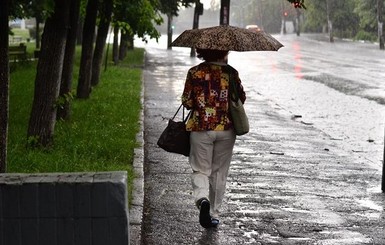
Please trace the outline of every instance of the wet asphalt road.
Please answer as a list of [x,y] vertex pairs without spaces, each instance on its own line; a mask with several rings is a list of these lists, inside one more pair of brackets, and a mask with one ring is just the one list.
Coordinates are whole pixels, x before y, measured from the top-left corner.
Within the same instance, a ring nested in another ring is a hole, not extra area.
[[[246,88],[251,95],[258,93],[287,110],[294,115],[300,115],[299,120],[305,123],[311,124],[327,133],[348,151],[354,152],[369,160],[377,167],[382,166],[385,116],[385,52],[378,49],[378,45],[341,41],[337,41],[333,44],[323,41],[314,40],[314,36],[297,37],[292,35],[277,36],[285,46],[277,52],[243,53],[234,53],[230,60],[239,70],[243,78]],[[243,60],[246,65],[239,65]]]
[[[377,132],[382,125],[384,107],[378,98],[374,101],[367,98],[382,89],[377,76],[383,76],[382,70],[384,53],[380,56],[364,43],[353,51],[365,57],[370,49],[369,55],[365,62],[373,63],[374,69],[358,62],[349,64],[354,68],[345,67],[355,54],[344,43],[325,48],[326,43],[292,37],[281,37],[286,49],[273,53],[234,53],[230,55],[230,63],[239,71],[248,95],[247,108],[251,123],[251,132],[237,139],[220,226],[215,230],[204,230],[198,223],[198,210],[194,207],[189,176],[191,171],[186,157],[165,152],[156,146],[156,140],[179,104],[187,69],[201,61],[189,57],[189,49],[164,50],[164,46],[147,48],[146,65],[144,72],[144,158],[145,189],[142,235],[142,244],[337,244],[385,244],[384,223],[385,196],[380,191],[381,180],[380,147],[383,142]],[[377,84],[368,90],[366,86],[357,86],[361,89],[344,93],[342,88],[363,81],[370,82],[367,69],[380,70],[372,80]],[[355,111],[368,116],[367,121],[376,126],[370,126],[371,131],[364,136],[366,126],[353,122],[356,117]],[[343,86],[340,81],[355,81]],[[337,57],[338,61],[328,61],[332,57]],[[347,125],[339,121],[350,120]],[[377,57],[374,63],[369,57]],[[335,89],[330,83],[337,84]],[[368,142],[369,137],[374,141]]]

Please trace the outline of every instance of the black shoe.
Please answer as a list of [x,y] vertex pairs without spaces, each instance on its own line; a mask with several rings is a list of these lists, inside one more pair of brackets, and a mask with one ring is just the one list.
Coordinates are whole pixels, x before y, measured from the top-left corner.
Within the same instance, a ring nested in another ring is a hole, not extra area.
[[207,199],[203,199],[200,203],[200,207],[199,222],[201,226],[207,229],[208,228],[218,227],[219,221],[218,219],[213,219],[210,214],[210,203]]
[[211,221],[211,227],[216,228],[219,224],[219,220],[214,218],[212,218]]

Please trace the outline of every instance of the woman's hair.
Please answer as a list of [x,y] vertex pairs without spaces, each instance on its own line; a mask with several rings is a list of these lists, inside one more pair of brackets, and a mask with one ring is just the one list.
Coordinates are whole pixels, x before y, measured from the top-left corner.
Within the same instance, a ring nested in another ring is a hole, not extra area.
[[201,49],[196,49],[197,55],[197,57],[204,60],[208,62],[212,62],[217,61],[223,59],[228,55],[229,51],[225,50],[219,50]]

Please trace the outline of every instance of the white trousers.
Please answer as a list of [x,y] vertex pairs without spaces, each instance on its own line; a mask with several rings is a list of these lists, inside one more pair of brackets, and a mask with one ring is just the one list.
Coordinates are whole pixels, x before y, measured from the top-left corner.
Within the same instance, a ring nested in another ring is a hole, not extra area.
[[190,139],[191,147],[189,161],[193,171],[191,178],[195,203],[202,198],[207,198],[210,202],[211,213],[213,217],[218,216],[220,207],[223,199],[226,187],[226,182],[227,178],[234,146],[235,142],[236,136],[233,130],[228,130],[224,131],[195,131],[191,132]]

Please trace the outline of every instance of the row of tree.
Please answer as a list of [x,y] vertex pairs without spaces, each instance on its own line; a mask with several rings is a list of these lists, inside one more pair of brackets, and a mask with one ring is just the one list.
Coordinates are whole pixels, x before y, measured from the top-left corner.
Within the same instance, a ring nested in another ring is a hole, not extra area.
[[[180,6],[190,6],[195,0],[133,0],[129,1],[121,0],[38,0],[34,1],[24,0],[5,0],[1,2],[0,15],[0,118],[0,172],[6,172],[8,120],[9,74],[8,42],[9,20],[17,18],[36,18],[37,23],[44,23],[44,27],[36,73],[34,95],[28,128],[26,145],[32,147],[48,147],[53,144],[53,138],[56,120],[59,118],[65,120],[70,118],[70,99],[75,97],[72,93],[72,82],[77,32],[80,22],[82,31],[81,54],[79,77],[77,82],[76,99],[88,99],[93,87],[98,85],[106,41],[111,26],[114,32],[113,59],[115,63],[124,58],[127,48],[132,47],[134,35],[143,38],[158,38],[159,34],[155,27],[162,22],[161,14],[176,15]],[[121,34],[120,43],[118,39],[117,33]]]
[[[113,60],[116,64],[119,60],[124,58],[127,48],[133,44],[133,39],[135,35],[144,39],[147,37],[158,38],[160,34],[154,27],[163,21],[161,14],[165,14],[170,24],[173,16],[177,16],[180,8],[200,4],[200,0],[49,0],[2,0],[0,11],[0,141],[0,172],[6,172],[8,125],[9,69],[8,46],[9,20],[34,17],[37,23],[36,28],[37,36],[39,32],[39,23],[45,23],[41,43],[38,37],[36,46],[40,47],[40,51],[35,80],[34,96],[27,133],[27,146],[44,148],[52,145],[56,119],[68,120],[70,116],[70,102],[73,97],[72,90],[72,83],[74,58],[78,29],[82,32],[80,69],[76,92],[76,99],[88,99],[93,87],[98,85],[106,41],[110,27],[114,30]],[[297,5],[296,7],[303,7],[303,0],[286,0]],[[118,33],[122,34],[118,46]]]
[[299,31],[308,32],[324,32],[330,34],[330,40],[333,41],[333,36],[344,38],[353,38],[373,41],[378,40],[383,50],[384,36],[383,18],[385,14],[384,4],[385,0],[340,0],[336,1],[330,0],[305,0],[299,4],[307,9],[295,8],[294,0],[289,3],[284,0],[269,1],[259,0],[239,0],[233,3],[232,18],[240,25],[245,25],[249,23],[257,24],[268,32],[273,33],[284,31],[284,22],[289,21],[294,24],[294,30],[299,35]]
[[384,35],[383,16],[385,15],[384,4],[385,0],[345,0],[335,1],[325,0],[321,1],[311,0],[306,0],[308,9],[304,15],[304,31],[318,31],[325,29],[329,31],[330,37],[330,41],[333,41],[333,35],[344,38],[353,38],[370,40],[372,41],[377,39],[380,43],[380,49],[384,49]]

